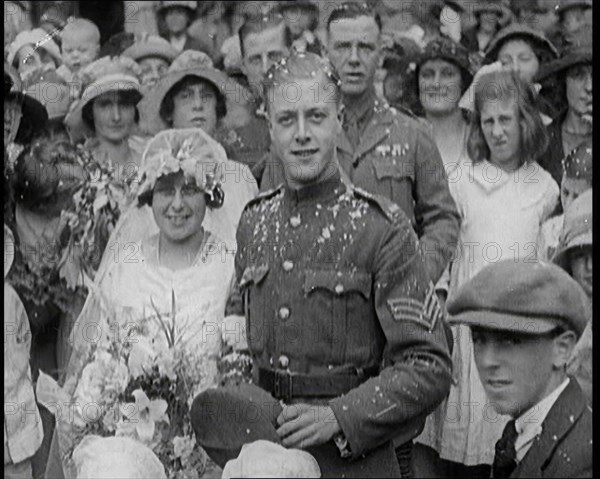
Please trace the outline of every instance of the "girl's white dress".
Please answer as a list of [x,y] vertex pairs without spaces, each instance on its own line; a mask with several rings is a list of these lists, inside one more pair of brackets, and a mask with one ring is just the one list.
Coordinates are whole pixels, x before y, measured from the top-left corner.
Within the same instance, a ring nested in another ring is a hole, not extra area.
[[[448,298],[449,303],[458,289],[484,267],[501,260],[510,259],[517,261],[537,261],[537,242],[541,226],[554,209],[559,197],[559,188],[551,176],[535,162],[528,162],[516,171],[508,173],[487,161],[475,163],[464,157],[459,166],[449,178],[450,191],[455,200],[462,219],[459,243],[451,268]],[[449,397],[427,419],[424,431],[416,440],[436,450],[441,458],[470,466],[493,463],[495,444],[500,437],[509,418],[498,414],[486,396],[474,362],[470,329],[466,326],[453,326],[454,340],[453,361],[455,385],[451,387]]]

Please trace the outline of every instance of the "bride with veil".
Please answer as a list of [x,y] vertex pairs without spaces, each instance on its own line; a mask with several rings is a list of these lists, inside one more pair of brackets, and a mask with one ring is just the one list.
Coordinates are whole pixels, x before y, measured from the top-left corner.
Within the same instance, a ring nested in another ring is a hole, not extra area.
[[[124,435],[146,439],[145,444],[156,444],[156,428],[166,414],[171,414],[161,396],[154,400],[147,391],[159,379],[176,376],[167,364],[178,364],[187,377],[185,400],[189,402],[201,391],[217,384],[217,360],[222,342],[221,329],[226,303],[234,287],[235,230],[241,212],[222,187],[222,178],[227,159],[223,148],[200,129],[164,130],[149,141],[143,156],[136,196],[138,201],[120,219],[112,235],[93,283],[87,284],[90,292],[70,338],[73,349],[61,386],[44,374],[38,382],[38,399],[56,413],[57,424],[47,471],[48,477],[77,477],[77,472],[72,460],[73,450],[85,435]],[[99,420],[85,411],[90,404],[121,407],[125,396],[131,398],[134,382],[142,393],[133,392],[136,406],[147,409],[134,412],[145,421],[150,413],[150,430],[128,425],[122,416],[110,420],[108,412]],[[152,404],[163,411],[152,417]],[[144,377],[153,377],[154,381],[144,383]],[[190,431],[185,423],[180,431]]]

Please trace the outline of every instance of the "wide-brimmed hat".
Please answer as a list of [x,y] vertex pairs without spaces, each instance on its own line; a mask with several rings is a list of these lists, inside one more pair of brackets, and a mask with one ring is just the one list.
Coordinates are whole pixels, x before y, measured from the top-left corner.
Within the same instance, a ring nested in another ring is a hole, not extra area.
[[413,63],[413,71],[416,67],[416,63],[423,51],[419,44],[411,38],[401,35],[394,35],[388,37],[383,49],[384,58],[382,66],[384,68],[388,68],[393,62],[404,64],[408,64]]
[[439,18],[444,7],[448,7],[455,11],[455,12],[460,13],[464,12],[464,8],[460,4],[459,2],[451,0],[435,0],[429,4],[429,12],[431,16],[437,19]]
[[78,141],[83,138],[93,136],[94,132],[84,123],[82,116],[83,108],[95,98],[110,91],[127,91],[133,93],[136,103],[142,99],[139,77],[141,72],[139,66],[130,57],[112,57],[107,56],[95,61],[81,70],[80,75],[82,82],[82,96],[72,104],[70,110],[65,119],[65,123],[69,129],[73,141]]
[[46,109],[50,120],[63,118],[67,115],[71,103],[70,88],[66,81],[52,69],[40,69],[32,74],[28,79],[28,84],[25,90],[25,94],[34,98],[40,102]]
[[499,51],[506,42],[515,39],[524,39],[547,51],[556,60],[559,55],[558,51],[551,41],[540,31],[532,28],[527,25],[518,23],[513,23],[498,32],[486,50],[484,61],[486,63],[491,63],[497,60]]
[[539,81],[566,69],[576,65],[583,64],[592,63],[593,50],[592,46],[593,34],[591,25],[585,25],[577,31],[570,35],[566,39],[566,45],[561,53],[560,58],[541,66],[540,71],[536,80]]
[[555,12],[559,17],[565,12],[573,8],[592,8],[592,0],[559,0],[555,7]]
[[196,77],[206,81],[215,86],[218,93],[222,95],[226,102],[239,102],[244,99],[250,98],[250,93],[243,87],[231,79],[223,72],[213,67],[212,61],[208,55],[197,51],[188,50],[183,52],[174,60],[165,76],[160,79],[150,94],[145,97],[139,105],[140,109],[141,121],[149,133],[153,134],[170,127],[160,115],[160,108],[166,96],[175,85],[188,76]]
[[172,1],[160,1],[157,9],[157,13],[162,14],[169,8],[178,7],[182,7],[188,10],[190,14],[195,14],[197,7],[197,1],[179,1],[176,0]]
[[569,252],[576,248],[593,245],[593,190],[589,189],[576,198],[565,211],[563,227],[556,252],[552,260],[556,264],[560,266],[567,271],[570,271],[569,262]]
[[143,36],[136,38],[135,43],[123,51],[122,55],[131,58],[136,62],[146,57],[159,57],[165,60],[170,64],[178,55],[178,51],[166,40],[160,36],[144,34]]
[[417,74],[421,66],[426,62],[433,59],[442,59],[451,63],[460,68],[462,72],[466,75],[467,81],[463,88],[466,88],[472,82],[473,74],[468,51],[465,47],[446,36],[440,36],[429,41],[420,56],[418,57],[416,70]]
[[53,37],[44,30],[40,28],[36,28],[36,29],[20,32],[9,46],[7,50],[7,60],[10,65],[12,65],[19,50],[26,45],[32,45],[35,49],[39,48],[44,50],[50,54],[58,66],[62,64],[60,49],[53,39]]
[[559,326],[573,331],[580,337],[589,319],[589,300],[582,288],[567,272],[554,264],[543,262],[516,262],[512,260],[502,260],[485,267],[459,289],[454,298],[450,299],[447,304],[449,324],[462,324],[495,330],[512,332],[520,334],[538,335],[548,333]]

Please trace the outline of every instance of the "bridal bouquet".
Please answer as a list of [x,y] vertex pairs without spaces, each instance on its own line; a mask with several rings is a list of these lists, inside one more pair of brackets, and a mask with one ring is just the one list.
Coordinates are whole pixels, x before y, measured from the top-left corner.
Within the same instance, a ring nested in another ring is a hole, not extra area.
[[[200,478],[210,465],[208,457],[202,448],[196,445],[189,415],[192,399],[203,389],[202,379],[206,377],[212,361],[182,346],[178,333],[174,295],[172,295],[172,310],[169,319],[157,312],[142,320],[125,324],[122,317],[119,322],[114,318],[103,318],[99,336],[76,378],[70,378],[62,389],[53,379],[41,372],[38,381],[38,399],[52,411],[59,404],[68,404],[71,408],[66,415],[63,408],[57,416],[57,426],[61,438],[62,460],[65,468],[73,470],[71,455],[76,446],[87,436],[125,436],[139,441],[149,447],[161,461],[169,478]],[[75,384],[74,393],[67,393]]]

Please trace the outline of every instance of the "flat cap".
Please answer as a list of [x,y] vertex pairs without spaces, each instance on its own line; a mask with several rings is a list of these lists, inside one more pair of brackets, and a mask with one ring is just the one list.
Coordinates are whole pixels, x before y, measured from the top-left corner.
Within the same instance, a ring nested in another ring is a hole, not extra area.
[[542,262],[516,262],[512,260],[504,260],[485,267],[458,290],[457,294],[447,305],[450,324],[463,324],[497,330],[511,331],[527,334],[544,334],[559,326],[572,330],[580,337],[590,317],[589,300],[581,287],[569,274],[554,264]]

